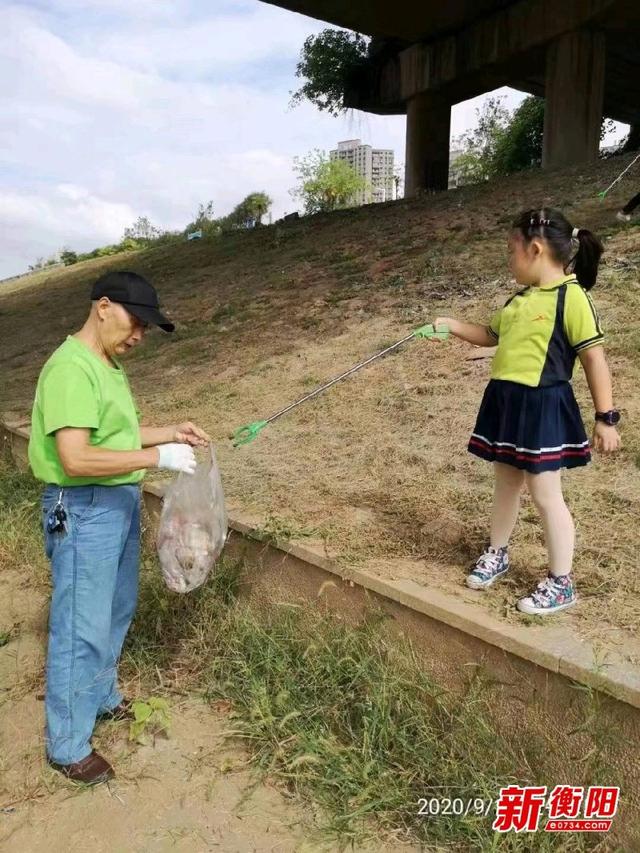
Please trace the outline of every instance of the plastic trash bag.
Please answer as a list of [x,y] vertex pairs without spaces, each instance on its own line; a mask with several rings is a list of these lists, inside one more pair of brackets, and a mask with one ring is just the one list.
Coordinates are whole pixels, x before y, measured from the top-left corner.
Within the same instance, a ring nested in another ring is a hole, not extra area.
[[157,539],[157,548],[164,580],[169,589],[181,593],[189,592],[201,586],[207,578],[226,542],[228,527],[222,484],[213,446],[209,444],[209,461],[198,464],[194,475],[180,473],[165,492]]

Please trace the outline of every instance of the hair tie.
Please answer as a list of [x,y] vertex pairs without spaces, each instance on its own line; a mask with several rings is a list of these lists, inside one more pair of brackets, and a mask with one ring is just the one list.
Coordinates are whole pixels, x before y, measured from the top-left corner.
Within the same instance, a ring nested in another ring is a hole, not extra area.
[[572,238],[576,238],[577,239],[579,238],[579,234],[581,229],[577,228],[573,228],[572,233]]

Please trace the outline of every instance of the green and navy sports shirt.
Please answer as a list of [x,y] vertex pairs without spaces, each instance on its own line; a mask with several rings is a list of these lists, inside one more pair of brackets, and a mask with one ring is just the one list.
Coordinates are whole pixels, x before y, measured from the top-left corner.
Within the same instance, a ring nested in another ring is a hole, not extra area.
[[502,309],[495,314],[487,328],[499,345],[492,364],[491,379],[511,381],[534,387],[550,385],[571,379],[577,355],[588,348],[602,344],[604,339],[597,313],[589,295],[572,275],[542,287],[529,287],[511,297]]

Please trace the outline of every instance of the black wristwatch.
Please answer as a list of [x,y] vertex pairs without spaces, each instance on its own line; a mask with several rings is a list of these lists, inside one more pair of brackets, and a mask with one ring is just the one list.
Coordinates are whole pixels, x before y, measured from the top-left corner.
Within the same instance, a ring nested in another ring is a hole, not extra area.
[[610,426],[614,426],[618,424],[621,418],[620,412],[616,409],[613,409],[606,412],[596,412],[595,416],[595,420],[602,422]]

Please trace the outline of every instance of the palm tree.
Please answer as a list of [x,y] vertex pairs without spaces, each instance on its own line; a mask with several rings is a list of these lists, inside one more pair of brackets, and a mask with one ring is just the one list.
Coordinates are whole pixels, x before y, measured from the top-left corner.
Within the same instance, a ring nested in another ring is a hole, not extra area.
[[247,214],[247,218],[253,220],[254,224],[258,225],[262,224],[262,219],[268,212],[273,202],[271,198],[264,192],[254,192],[247,196],[243,203],[242,202]]

